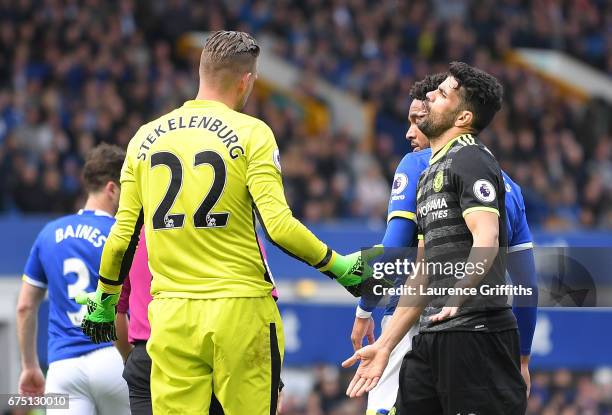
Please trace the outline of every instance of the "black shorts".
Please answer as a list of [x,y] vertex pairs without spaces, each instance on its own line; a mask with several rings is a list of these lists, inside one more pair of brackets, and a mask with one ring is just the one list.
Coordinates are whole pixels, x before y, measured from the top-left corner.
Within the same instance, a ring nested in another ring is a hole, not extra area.
[[150,384],[151,360],[146,350],[146,342],[139,342],[134,343],[134,347],[127,357],[123,373],[123,377],[127,382],[129,390],[130,410],[133,415],[147,415],[152,414]]
[[520,362],[519,339],[517,329],[491,333],[456,331],[429,332],[418,334],[413,340],[412,345],[413,349],[405,356],[400,370],[399,389],[396,405],[398,415],[520,415],[525,415],[527,405],[526,386],[520,372]]
[[[123,372],[123,376],[128,385],[129,391],[130,408],[132,415],[152,415],[152,407],[150,387],[151,359],[146,350],[146,342],[140,341],[134,342],[134,347],[128,356]],[[210,415],[223,415],[224,412],[219,402],[216,398],[213,393],[211,397],[211,402],[209,412]]]

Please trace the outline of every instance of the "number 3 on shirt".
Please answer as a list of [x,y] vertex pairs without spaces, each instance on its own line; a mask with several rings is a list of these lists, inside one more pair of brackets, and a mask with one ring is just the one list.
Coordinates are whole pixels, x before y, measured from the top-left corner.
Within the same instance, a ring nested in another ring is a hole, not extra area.
[[[84,261],[78,258],[75,257],[64,260],[63,265],[63,274],[66,278],[73,273],[77,275],[77,280],[67,286],[67,290],[68,298],[71,299],[75,298],[80,293],[86,291],[90,284],[90,273]],[[68,311],[67,316],[74,326],[80,326],[86,311],[86,306],[82,304],[77,312]]]
[[[216,152],[208,150],[195,154],[194,168],[206,163],[213,168],[214,174],[213,183],[208,193],[193,215],[195,228],[210,228],[226,226],[229,216],[229,212],[210,213],[222,194],[226,181],[226,167],[222,157]],[[154,230],[180,228],[184,225],[185,214],[179,213],[169,213],[182,187],[182,165],[180,159],[174,154],[170,152],[156,152],[151,157],[151,169],[162,164],[170,169],[170,183],[163,199],[153,214],[152,222]]]

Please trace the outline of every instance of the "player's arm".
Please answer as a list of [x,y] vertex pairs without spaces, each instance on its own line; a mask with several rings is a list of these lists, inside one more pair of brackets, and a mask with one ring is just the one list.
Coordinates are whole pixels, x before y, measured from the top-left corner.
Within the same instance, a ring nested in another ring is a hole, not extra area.
[[508,244],[507,266],[509,275],[513,284],[518,285],[531,290],[531,295],[525,296],[513,296],[513,312],[516,318],[520,336],[521,370],[522,375],[527,385],[527,393],[530,393],[530,378],[529,367],[531,347],[536,325],[537,317],[538,294],[537,279],[533,249],[533,241],[526,217],[523,199],[518,188],[516,198],[517,197],[519,206],[517,214],[511,225],[513,229],[512,238]]
[[312,266],[320,265],[324,259],[331,260],[334,253],[293,216],[285,198],[280,169],[277,165],[278,150],[271,131],[263,126],[259,125],[255,128],[247,150],[247,185],[254,202],[254,210],[264,230],[267,239],[289,255]]
[[44,393],[45,383],[44,377],[40,368],[37,352],[37,328],[39,307],[45,296],[47,281],[41,262],[38,256],[38,249],[39,239],[37,239],[28,258],[23,277],[23,282],[17,304],[17,332],[21,357],[22,372],[19,381],[18,392],[22,394],[39,394]]
[[[420,292],[419,287],[427,287],[428,283],[426,272],[426,267],[420,267],[406,282],[406,287],[416,287],[415,295],[404,295],[400,297],[398,305],[384,332],[379,339],[381,346],[390,352],[401,340],[418,319],[429,299],[429,298],[417,294]],[[419,238],[416,263],[420,263],[424,261],[424,251],[425,247],[423,238]]]
[[[354,350],[360,349],[363,344],[363,340],[367,335],[368,341],[368,345],[374,343],[374,321],[372,318],[372,313],[382,298],[382,295],[377,295],[375,291],[370,291],[366,293],[362,293],[355,311],[355,319],[351,333],[351,341]],[[411,220],[397,217],[390,220],[388,225],[382,242],[382,246],[387,247],[402,247],[409,246],[413,239],[416,232],[416,224]],[[393,296],[390,300],[387,309],[392,308],[394,309],[400,296]],[[385,261],[389,259],[384,256],[376,261]],[[396,281],[396,285],[402,282]]]
[[37,341],[37,319],[39,307],[45,296],[45,290],[25,282],[23,282],[17,305],[17,331],[21,356],[22,371],[19,382],[19,393],[30,394],[44,393],[44,379],[40,367],[36,349]]
[[[374,340],[373,329],[374,331],[374,322],[371,316],[372,313],[379,303],[383,296],[377,295],[375,291],[370,291],[361,295],[356,311],[354,323],[351,333],[351,342],[355,351],[362,347],[364,337],[368,336],[368,343],[372,344]],[[412,220],[401,217],[394,217],[389,222],[381,246],[393,248],[405,247],[410,246],[416,233],[416,223]],[[387,309],[391,308],[395,309],[400,296],[393,296],[390,300]],[[391,260],[388,256],[384,256],[376,261],[386,261]],[[396,286],[402,283],[398,277],[395,282]]]
[[[414,157],[414,153],[409,153],[402,160],[398,166],[394,176],[391,193],[388,206],[387,227],[382,242],[382,246],[386,248],[398,248],[411,246],[415,240],[416,230],[416,196],[418,180],[421,172]],[[358,316],[365,317],[375,309],[382,297],[371,294],[367,296],[362,296],[359,303],[357,311]],[[396,298],[391,301],[395,302]]]
[[[466,263],[477,264],[483,264],[481,271],[471,273],[467,272],[465,277],[456,284],[457,287],[474,287],[478,285],[487,274],[493,264],[499,250],[499,221],[498,214],[489,211],[479,210],[474,210],[465,216],[465,222],[472,235],[473,240],[472,249]],[[457,303],[457,307],[462,303]]]
[[[473,248],[490,248],[491,249],[480,249],[486,257],[489,268],[499,249],[499,205],[498,198],[504,196],[498,194],[504,185],[500,178],[499,167],[492,155],[474,146],[467,146],[457,152],[450,169],[451,175],[450,179],[459,197],[459,202],[466,225],[472,234]],[[473,249],[468,260],[472,259],[475,250]]]
[[533,250],[531,248],[525,250],[510,252],[507,259],[507,265],[509,274],[512,281],[513,285],[531,289],[532,294],[526,297],[514,296],[513,301],[513,311],[517,320],[520,336],[520,348],[522,356],[529,356],[531,352],[531,347],[535,329],[537,317],[537,311],[538,293],[537,280]]
[[513,229],[512,238],[508,244],[507,266],[509,275],[514,286],[521,286],[531,290],[532,294],[527,296],[513,296],[513,311],[517,320],[520,336],[520,345],[521,355],[528,363],[537,317],[538,294],[537,279],[533,249],[533,240],[526,217],[522,195],[517,187],[515,195],[518,201],[517,212],[511,225]]
[[122,356],[124,362],[126,362],[127,358],[134,346],[129,342],[128,337],[129,318],[128,320],[129,302],[129,298],[131,291],[131,284],[129,276],[124,281],[123,287],[121,293],[116,309],[117,313],[115,322],[115,326],[117,337],[117,339],[114,343],[114,345]]
[[516,318],[519,332],[521,373],[527,385],[527,390],[528,396],[530,391],[530,378],[529,367],[531,348],[537,320],[537,310],[538,294],[537,281],[534,256],[531,248],[508,252],[507,263],[508,271],[514,286],[520,285],[531,290],[532,294],[526,297],[516,296],[513,297],[513,312]]
[[[418,295],[419,286],[427,287],[428,283],[424,267],[420,267],[418,272],[405,283],[409,287],[415,287],[417,295],[406,295],[401,297],[397,308],[379,339],[373,344],[357,350],[354,355],[342,363],[343,368],[350,367],[358,361],[362,361],[356,373],[347,390],[347,394],[351,397],[360,396],[374,388],[378,382],[388,362],[389,355],[418,319],[429,300],[428,297]],[[423,240],[419,240],[419,246],[416,261],[421,262],[423,258],[424,248]]]
[[[454,285],[458,288],[474,288],[485,278],[494,262],[499,250],[499,205],[498,198],[504,196],[499,194],[504,186],[498,164],[491,154],[482,150],[475,146],[466,146],[457,152],[450,168],[450,182],[454,187],[459,197],[459,202],[466,225],[470,232],[473,240],[472,248],[466,262],[475,266],[466,270],[465,276]],[[453,316],[461,305],[467,300],[467,296],[454,296],[449,298],[447,305],[441,312],[431,317],[431,321],[440,321]]]
[[[381,245],[386,248],[398,248],[411,246],[415,240],[416,232],[416,189],[419,177],[421,172],[414,157],[414,153],[409,153],[402,160],[398,166],[394,176],[388,207],[387,227]],[[361,296],[356,311],[355,318],[351,334],[351,341],[355,350],[361,348],[364,338],[367,334],[369,345],[375,340],[373,334],[374,322],[370,315],[378,305],[383,296],[372,291]],[[399,296],[391,296],[385,312],[392,314],[399,300]],[[393,285],[397,286],[404,282],[398,275]],[[384,261],[393,260],[386,255],[378,261]]]
[[141,199],[135,179],[134,167],[135,163],[133,147],[135,140],[131,140],[121,174],[121,191],[119,205],[115,223],[104,246],[100,267],[98,288],[101,292],[118,296],[121,290],[121,285],[128,274],[132,264],[133,257],[139,241],[140,232],[143,224],[143,208]]
[[[393,248],[409,247],[415,238],[416,232],[416,223],[411,220],[397,217],[392,219],[388,224],[382,242],[379,246],[392,249],[388,252],[393,256]],[[364,318],[369,317],[371,312],[376,308],[383,296],[372,293],[368,293],[360,298],[358,307],[363,313]],[[384,261],[389,259],[389,255],[384,255],[377,260]],[[370,313],[366,315],[365,313]]]
[[289,255],[318,269],[343,285],[354,295],[359,293],[352,289],[357,287],[361,281],[359,277],[351,277],[350,269],[358,263],[357,255],[347,256],[339,255],[322,242],[299,221],[294,218],[285,198],[278,158],[278,149],[272,131],[262,122],[254,127],[251,138],[247,143],[247,186],[254,203],[254,210],[268,240]]

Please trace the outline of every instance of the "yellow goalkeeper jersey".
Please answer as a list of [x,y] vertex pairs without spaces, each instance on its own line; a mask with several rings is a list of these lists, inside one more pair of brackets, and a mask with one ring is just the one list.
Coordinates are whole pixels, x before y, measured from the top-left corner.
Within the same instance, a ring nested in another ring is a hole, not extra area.
[[100,287],[106,293],[118,293],[131,264],[141,226],[145,226],[150,269],[153,276],[150,292],[156,297],[210,298],[235,297],[251,297],[268,295],[273,287],[256,238],[255,221],[256,215],[269,239],[289,254],[311,265],[321,266],[330,261],[332,252],[292,215],[284,197],[278,148],[272,130],[262,121],[231,109],[222,103],[214,101],[192,100],[175,110],[141,127],[129,144],[121,175],[121,195],[116,221],[105,245],[100,267]]

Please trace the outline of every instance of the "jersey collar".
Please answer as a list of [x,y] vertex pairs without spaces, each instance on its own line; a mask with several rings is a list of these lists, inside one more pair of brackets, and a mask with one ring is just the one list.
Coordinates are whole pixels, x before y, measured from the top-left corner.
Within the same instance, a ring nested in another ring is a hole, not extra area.
[[97,216],[102,216],[113,217],[111,214],[105,211],[97,209],[95,210],[88,210],[80,209],[77,214],[80,215],[82,215],[88,213],[92,213]]
[[183,106],[188,107],[196,107],[200,108],[205,107],[215,107],[228,108],[227,105],[219,101],[209,100],[201,100],[196,99],[192,100],[189,100],[185,102]]
[[431,165],[438,161],[445,155],[455,142],[459,140],[460,139],[469,137],[473,139],[473,136],[470,134],[463,134],[454,138],[447,143],[443,148],[439,150],[434,154],[432,154],[432,156],[429,161],[429,165]]

